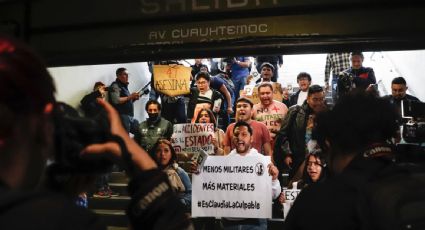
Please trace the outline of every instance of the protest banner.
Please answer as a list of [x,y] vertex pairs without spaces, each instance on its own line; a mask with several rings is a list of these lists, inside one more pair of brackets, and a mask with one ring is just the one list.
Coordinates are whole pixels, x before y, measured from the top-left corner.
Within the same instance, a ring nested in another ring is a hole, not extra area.
[[193,154],[199,152],[201,148],[208,154],[214,154],[214,147],[212,141],[214,137],[214,124],[210,123],[206,124],[196,123],[188,123],[186,124],[175,124],[173,127],[173,133],[171,138],[171,142],[174,149],[177,153],[184,153]]
[[267,165],[271,162],[270,156],[257,155],[259,156],[208,156],[202,168],[200,168],[200,174],[192,174],[192,217],[224,217],[247,218],[271,218],[272,214],[272,178],[268,173]]
[[[252,87],[252,85],[246,85],[243,90],[240,91],[240,95],[248,98],[255,104],[259,103],[260,101],[258,93],[258,86]],[[281,84],[279,83],[274,83],[272,84],[273,90],[273,99],[278,101],[281,102],[282,102],[283,98]]]
[[153,65],[154,80],[154,86],[155,90],[164,94],[172,97],[181,95],[185,95],[190,93],[190,87],[191,79],[190,81],[191,73],[191,67],[186,67],[182,65]]

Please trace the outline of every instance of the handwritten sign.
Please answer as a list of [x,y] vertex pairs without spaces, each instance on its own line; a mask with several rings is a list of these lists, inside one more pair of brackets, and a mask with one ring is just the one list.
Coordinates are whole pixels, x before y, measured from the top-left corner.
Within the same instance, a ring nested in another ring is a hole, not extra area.
[[272,188],[271,184],[272,180],[267,171],[267,166],[271,160],[270,156],[257,155],[259,156],[208,156],[198,175],[192,174],[192,216],[207,217],[205,216],[216,217],[256,218],[271,218],[272,194]]
[[175,124],[173,127],[173,134],[171,138],[172,145],[176,153],[192,153],[194,154],[200,151],[200,149],[204,150],[208,154],[214,154],[214,148],[212,140],[214,137],[214,126],[212,123],[206,124],[194,123],[196,124],[188,123],[186,124]]
[[[248,85],[243,88],[245,89],[240,91],[240,95],[241,95],[250,99],[255,104],[259,103],[260,101],[258,93],[258,87],[256,86],[252,88],[252,85]],[[281,102],[283,98],[282,93],[281,83],[274,83],[272,84],[273,88],[273,99]]]
[[190,86],[191,68],[180,65],[154,65],[153,69],[154,75],[154,86],[155,90],[172,97],[181,95],[190,94]]

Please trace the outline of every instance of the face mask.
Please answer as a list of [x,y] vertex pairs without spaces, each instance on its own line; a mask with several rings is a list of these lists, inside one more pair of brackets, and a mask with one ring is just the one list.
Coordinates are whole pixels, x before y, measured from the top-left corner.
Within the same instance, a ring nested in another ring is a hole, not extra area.
[[159,117],[159,113],[148,113],[149,119],[151,121],[157,121],[157,120]]

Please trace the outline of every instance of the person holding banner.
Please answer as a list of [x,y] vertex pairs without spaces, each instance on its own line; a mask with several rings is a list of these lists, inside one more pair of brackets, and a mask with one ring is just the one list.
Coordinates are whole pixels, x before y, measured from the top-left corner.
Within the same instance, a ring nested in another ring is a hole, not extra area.
[[211,109],[216,115],[220,110],[222,99],[222,95],[217,91],[210,88],[210,76],[208,72],[199,72],[196,76],[196,81],[197,87],[196,87],[190,89],[189,101],[187,109],[187,117],[190,118],[193,124],[201,108],[206,108]]
[[165,139],[157,139],[159,140],[155,143],[150,152],[151,157],[154,159],[160,169],[166,173],[173,189],[178,195],[181,201],[186,208],[186,212],[190,212],[191,206],[191,195],[192,187],[190,179],[187,173],[183,169],[178,166],[177,161],[177,155],[174,149],[171,144],[171,142]]
[[[228,156],[237,156],[246,157],[258,155],[262,155],[252,146],[253,140],[253,130],[248,123],[243,121],[239,121],[234,125],[232,142],[236,147],[230,152]],[[267,230],[267,219],[237,219],[223,218],[222,221],[225,230],[242,229]],[[276,199],[279,195],[281,190],[280,182],[277,178],[279,173],[278,168],[271,163],[267,166],[268,168],[268,172],[272,177],[272,199]]]
[[270,133],[272,139],[271,146],[274,146],[274,142],[276,134],[280,129],[283,120],[288,110],[288,109],[284,103],[274,100],[273,99],[273,88],[271,84],[265,82],[258,86],[258,94],[260,99],[259,103],[255,104],[253,110],[254,110],[253,115],[254,119],[261,122],[266,125]]
[[214,128],[215,130],[214,135],[216,136],[212,139],[214,147],[214,151],[215,155],[224,155],[224,145],[223,141],[225,137],[224,131],[221,129],[217,127],[217,122],[215,117],[212,111],[208,109],[204,108],[199,111],[199,112],[197,117],[195,121],[195,123],[210,123],[214,124]]
[[[265,154],[263,155],[271,156],[272,154],[271,139],[270,134],[266,126],[262,123],[251,119],[253,114],[253,103],[247,98],[242,97],[237,100],[236,105],[236,115],[238,121],[243,121],[249,124],[253,130],[253,141],[252,146],[259,152]],[[235,123],[231,123],[226,130],[226,135],[224,140],[224,144],[225,148],[225,154],[231,153],[229,152],[236,147],[232,142]]]
[[133,134],[137,133],[138,121],[134,117],[134,109],[133,105],[134,101],[136,101],[140,98],[140,94],[136,92],[130,93],[128,89],[128,83],[129,85],[128,78],[129,74],[126,68],[121,67],[116,70],[116,81],[111,84],[109,94],[109,99],[114,108],[119,112],[121,119],[123,125],[128,132]]

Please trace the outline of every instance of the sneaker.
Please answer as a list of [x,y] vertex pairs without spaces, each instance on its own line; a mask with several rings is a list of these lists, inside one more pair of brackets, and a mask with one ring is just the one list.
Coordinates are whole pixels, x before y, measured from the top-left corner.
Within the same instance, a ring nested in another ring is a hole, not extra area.
[[111,196],[109,192],[110,191],[101,190],[93,194],[93,197],[98,198],[110,198]]
[[113,191],[109,188],[107,188],[106,191],[106,193],[108,193],[110,197],[118,197],[119,195],[119,193]]

